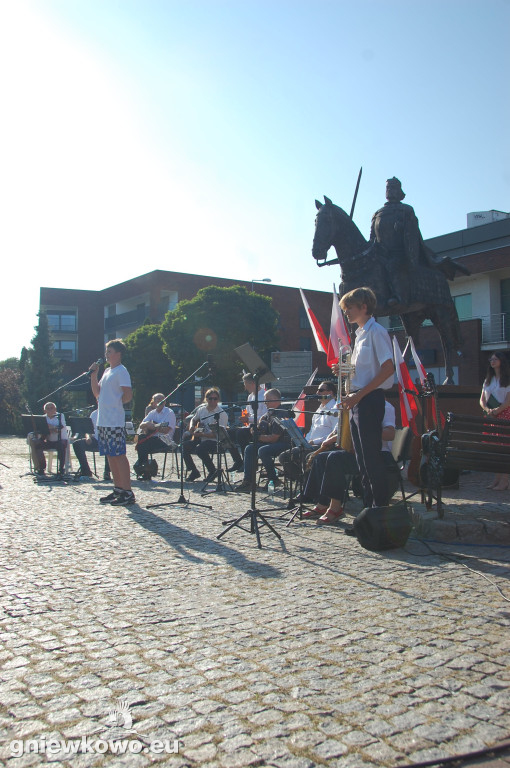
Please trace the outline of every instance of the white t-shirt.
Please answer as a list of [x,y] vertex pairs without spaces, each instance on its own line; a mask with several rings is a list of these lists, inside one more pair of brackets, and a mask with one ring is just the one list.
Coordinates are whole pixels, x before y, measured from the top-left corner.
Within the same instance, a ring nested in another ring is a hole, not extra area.
[[193,418],[193,423],[199,422],[198,426],[208,432],[214,431],[211,425],[217,422],[213,417],[213,414],[218,413],[220,414],[218,424],[223,427],[228,427],[228,414],[218,405],[211,411],[209,411],[206,404],[203,404],[198,407]]
[[[387,401],[385,401],[385,410],[382,425],[383,430],[388,427],[392,427],[395,428],[396,421],[395,418],[395,408]],[[392,441],[382,441],[382,451],[386,451],[391,452],[392,445]]]
[[120,364],[118,366],[110,367],[105,370],[99,383],[98,416],[97,425],[101,427],[125,427],[125,412],[122,401],[123,392],[122,387],[131,387],[131,380],[128,372],[124,365]]
[[58,428],[60,423],[60,440],[67,440],[68,436],[64,414],[57,414],[54,417],[50,418],[46,415],[46,420],[49,427],[57,428],[57,432],[51,432],[46,438],[47,442],[56,442],[58,439]]
[[[359,327],[356,331],[356,339],[351,361],[355,366],[355,373],[351,380],[351,391],[357,391],[367,385],[379,371],[383,363],[388,359],[393,361],[393,350],[391,340],[387,330],[371,317],[363,327]],[[393,374],[378,386],[384,390],[391,388],[394,380]]]
[[174,412],[166,406],[165,406],[159,411],[155,409],[149,412],[142,422],[152,421],[156,424],[166,423],[170,430],[169,432],[164,434],[159,432],[153,434],[157,437],[163,442],[168,445],[173,444],[173,436],[176,425],[176,417]]
[[[258,393],[258,400],[257,415],[257,419],[260,419],[267,411],[267,407],[264,401],[265,391],[264,387],[260,387]],[[254,414],[253,407],[249,404],[248,404],[247,408],[249,424],[253,424],[254,420]],[[250,393],[247,399],[249,403],[254,401],[255,399],[255,393]]]
[[500,386],[499,379],[494,376],[493,377],[488,385],[484,384],[483,386],[483,390],[486,394],[486,404],[492,394],[501,405],[505,400],[507,395],[510,391],[510,386],[504,387]]
[[331,432],[336,429],[338,421],[338,417],[334,415],[325,415],[324,411],[330,412],[336,409],[336,400],[333,398],[323,405],[322,401],[312,418],[312,424],[310,430],[306,436],[307,441],[311,444],[316,445],[320,445]]
[[98,437],[97,422],[98,414],[98,410],[96,409],[90,413],[90,418],[92,422],[94,430],[94,436],[97,441]]

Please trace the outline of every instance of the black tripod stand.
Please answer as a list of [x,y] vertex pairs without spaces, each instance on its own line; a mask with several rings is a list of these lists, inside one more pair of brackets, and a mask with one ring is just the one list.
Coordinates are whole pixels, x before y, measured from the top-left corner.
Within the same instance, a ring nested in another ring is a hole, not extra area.
[[[154,508],[177,505],[187,507],[191,504],[190,500],[185,498],[184,493],[184,456],[183,452],[184,436],[184,407],[180,404],[180,417],[181,431],[179,456],[180,478],[180,494],[178,500],[147,505],[147,508]],[[206,361],[171,392],[167,396],[163,402],[167,401],[171,397],[180,389],[184,387],[199,371],[207,365],[209,365],[209,361]],[[209,505],[193,502],[193,506],[209,509],[213,509]],[[205,377],[202,381],[208,377]]]
[[296,499],[292,499],[292,492],[289,501],[288,508],[280,517],[280,519],[284,519],[290,514],[291,516],[286,525],[288,528],[298,515],[301,521],[303,510],[305,506],[303,502],[304,479],[306,468],[306,458],[308,454],[305,450],[304,444],[299,444],[297,447],[299,451],[299,464],[300,470],[298,483],[299,491],[299,502],[296,507]]
[[222,522],[227,526],[216,538],[220,539],[234,527],[239,527],[246,531],[241,524],[245,520],[250,520],[249,532],[256,535],[258,548],[261,548],[260,528],[266,525],[277,538],[281,540],[281,536],[268,521],[261,512],[256,509],[256,473],[258,458],[258,394],[260,382],[271,381],[276,378],[248,343],[235,349],[235,351],[254,376],[256,395],[252,405],[254,415],[253,430],[253,458],[251,470],[251,504],[250,509],[234,520]]
[[[226,469],[226,455],[224,450],[227,446],[227,442],[231,442],[224,427],[219,425],[220,413],[213,414],[214,422],[211,426],[212,431],[216,433],[216,468],[214,479],[206,481],[200,494],[204,496],[213,493],[228,493],[227,486],[232,492],[232,487],[229,481]],[[207,486],[214,481],[215,487],[211,490],[206,490]],[[224,461],[225,469],[221,466]]]

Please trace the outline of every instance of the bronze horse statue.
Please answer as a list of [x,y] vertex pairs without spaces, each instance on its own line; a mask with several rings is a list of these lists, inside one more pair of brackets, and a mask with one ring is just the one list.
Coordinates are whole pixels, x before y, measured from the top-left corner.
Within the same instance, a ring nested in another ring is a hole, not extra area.
[[[362,286],[371,287],[377,298],[376,316],[400,315],[406,333],[417,343],[419,338],[419,330],[424,320],[430,320],[440,334],[445,363],[446,377],[444,384],[453,384],[452,357],[454,353],[461,355],[460,349],[461,343],[460,325],[455,305],[452,299],[445,274],[439,269],[421,264],[409,274],[406,302],[395,306],[387,306],[390,292],[381,255],[376,245],[368,243],[347,213],[325,196],[325,204],[315,201],[318,212],[316,218],[312,254],[319,266],[336,263],[340,263],[342,278],[340,289],[341,294]],[[331,245],[336,249],[337,259],[327,261],[327,254]]]

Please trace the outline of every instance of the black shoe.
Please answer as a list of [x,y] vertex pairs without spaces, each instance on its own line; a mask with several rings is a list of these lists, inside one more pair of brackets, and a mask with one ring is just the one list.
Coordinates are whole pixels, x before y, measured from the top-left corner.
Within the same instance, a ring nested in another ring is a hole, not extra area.
[[126,506],[135,503],[135,497],[132,491],[124,490],[114,498],[110,503],[111,506],[117,506],[124,505]]
[[40,470],[35,470],[35,474],[39,476],[44,476],[45,474],[45,470],[39,469]]
[[112,493],[111,493],[106,496],[100,498],[99,501],[102,504],[109,504],[117,498],[123,492],[120,490],[114,489]]
[[111,480],[111,474],[109,473],[104,473],[103,478],[104,481],[106,481],[110,482]]
[[227,472],[235,472],[240,471],[244,469],[244,461],[240,460],[234,463],[231,467],[227,468]]
[[214,470],[211,470],[205,479],[205,482],[208,483],[212,481],[216,478],[217,474],[217,470],[216,469],[212,469]]
[[252,489],[252,485],[251,481],[247,480],[244,479],[243,481],[235,485],[234,488],[236,490],[245,493],[251,493]]
[[188,482],[192,482],[197,479],[200,478],[200,473],[195,469],[190,472],[185,479],[187,483]]

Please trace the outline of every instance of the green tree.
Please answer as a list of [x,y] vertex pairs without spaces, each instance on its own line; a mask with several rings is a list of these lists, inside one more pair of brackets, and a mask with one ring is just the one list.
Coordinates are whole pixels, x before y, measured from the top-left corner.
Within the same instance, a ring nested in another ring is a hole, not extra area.
[[133,417],[140,420],[144,417],[145,408],[153,393],[162,392],[166,395],[173,389],[175,379],[172,366],[168,358],[163,351],[163,343],[159,334],[161,325],[146,323],[124,339],[127,349],[126,353],[123,357],[123,362],[129,370],[132,379],[133,389]]
[[20,362],[18,358],[12,357],[7,359],[0,362],[0,372],[8,369],[15,371],[20,371]]
[[210,286],[200,290],[192,300],[182,300],[173,311],[168,312],[162,324],[160,333],[163,340],[163,351],[172,361],[178,380],[183,379],[204,362],[209,354],[213,356],[215,375],[211,384],[218,384],[229,398],[238,391],[242,364],[233,349],[248,342],[268,363],[270,352],[277,348],[278,342],[277,328],[279,315],[272,307],[270,298],[251,292],[240,286],[234,286],[225,288]]
[[0,370],[0,432],[6,434],[21,433],[21,420],[20,416],[23,410],[22,402],[21,383],[21,375],[19,371],[12,368],[4,368]]
[[[22,392],[25,399],[34,413],[41,413],[43,404],[38,401],[54,390],[62,383],[61,363],[55,358],[47,317],[45,311],[40,311],[38,315],[39,321],[35,329],[36,333],[33,338],[24,363]],[[55,400],[60,402],[60,408],[64,408],[62,392]]]

